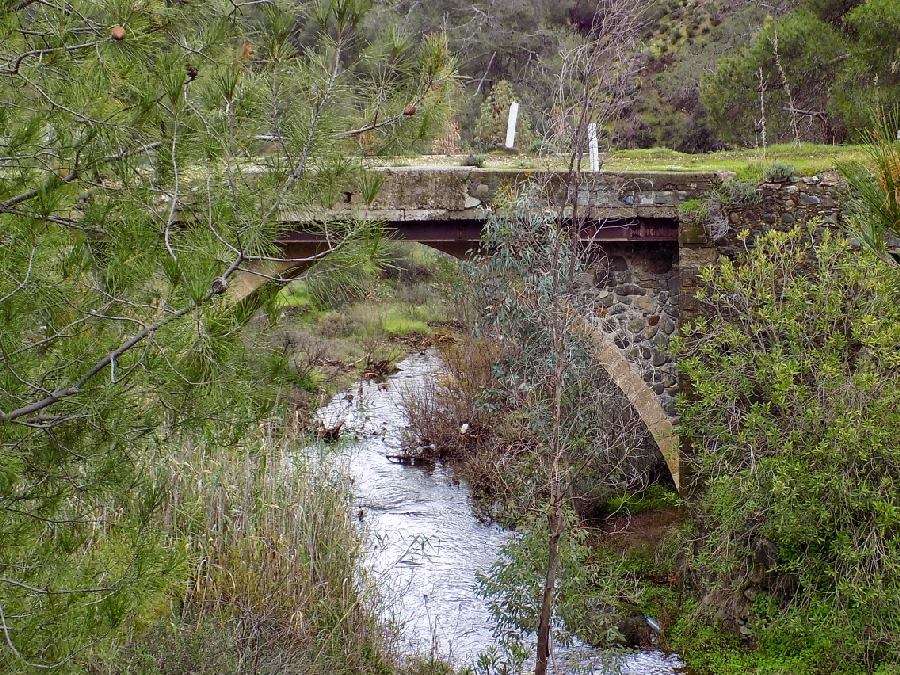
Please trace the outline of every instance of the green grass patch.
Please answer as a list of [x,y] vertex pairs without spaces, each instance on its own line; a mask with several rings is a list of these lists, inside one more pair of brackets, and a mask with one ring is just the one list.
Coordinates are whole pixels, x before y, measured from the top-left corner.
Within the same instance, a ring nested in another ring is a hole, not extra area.
[[789,164],[799,175],[811,175],[835,169],[838,164],[849,161],[860,161],[865,159],[863,147],[850,145],[782,144],[768,147],[764,150],[760,148],[729,150],[712,153],[690,154],[662,148],[613,151],[608,157],[603,168],[610,170],[633,171],[726,171],[736,173],[738,178],[745,180],[759,181],[767,169],[775,163]]
[[277,309],[290,308],[316,310],[318,308],[307,287],[299,283],[295,282],[279,290],[275,300],[275,304]]
[[381,327],[386,335],[394,337],[401,337],[414,334],[418,334],[422,335],[429,334],[431,330],[427,323],[420,319],[414,318],[398,310],[392,310],[381,316]]
[[698,221],[703,221],[709,216],[709,205],[707,200],[696,198],[692,198],[679,203],[678,210],[681,215],[691,217]]
[[677,492],[664,486],[658,485],[652,485],[646,491],[636,494],[625,494],[611,498],[607,503],[607,510],[611,513],[619,513],[633,515],[652,510],[682,506],[684,502]]
[[[665,148],[615,150],[606,155],[603,169],[609,171],[644,172],[733,172],[742,180],[759,182],[774,163],[789,165],[800,175],[812,175],[835,169],[841,163],[866,160],[864,147],[854,145],[826,145],[804,143],[771,145],[767,148],[734,149],[710,153],[684,153]],[[514,158],[501,155],[486,155],[484,169],[503,170],[534,169],[563,170],[568,167],[569,156],[532,157],[519,155]],[[379,159],[378,164],[414,166],[418,163],[431,166],[457,166],[465,164],[465,156],[430,156],[426,158],[413,158]]]

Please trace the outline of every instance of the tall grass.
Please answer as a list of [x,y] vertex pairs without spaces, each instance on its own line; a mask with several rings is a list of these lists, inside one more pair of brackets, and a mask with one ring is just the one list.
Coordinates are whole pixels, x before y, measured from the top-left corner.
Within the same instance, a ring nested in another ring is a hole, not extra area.
[[230,451],[210,451],[205,444],[188,444],[160,470],[160,481],[169,485],[161,513],[162,525],[172,538],[186,546],[194,567],[170,626],[159,626],[132,641],[123,665],[135,671],[204,672],[394,673],[391,636],[378,618],[378,593],[363,574],[363,535],[351,516],[350,494],[346,480],[323,460],[294,451],[291,438],[277,443],[266,428],[254,445]]

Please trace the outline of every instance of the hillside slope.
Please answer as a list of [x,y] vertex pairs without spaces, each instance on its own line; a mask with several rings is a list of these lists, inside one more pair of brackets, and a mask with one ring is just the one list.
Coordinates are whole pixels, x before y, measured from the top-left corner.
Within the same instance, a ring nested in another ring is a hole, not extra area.
[[[893,0],[784,0],[766,3],[749,0],[654,0],[644,5],[638,63],[628,106],[612,131],[615,146],[633,148],[663,146],[689,152],[799,140],[810,142],[846,142],[869,123],[871,107],[900,102],[900,4]],[[399,0],[393,9],[400,24],[415,35],[445,29],[458,60],[460,86],[455,115],[464,147],[485,148],[484,139],[475,138],[486,96],[503,82],[504,100],[511,96],[522,102],[522,121],[540,136],[543,117],[553,104],[562,53],[591,31],[598,5],[597,0],[532,0]]]

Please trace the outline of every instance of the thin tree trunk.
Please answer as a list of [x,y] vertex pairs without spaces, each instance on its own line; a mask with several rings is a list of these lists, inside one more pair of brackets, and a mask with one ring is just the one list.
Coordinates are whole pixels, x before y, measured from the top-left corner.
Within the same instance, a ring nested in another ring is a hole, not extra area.
[[552,618],[554,603],[554,596],[559,564],[559,543],[562,532],[561,501],[558,496],[553,503],[550,519],[550,534],[548,542],[548,561],[542,599],[537,635],[537,652],[534,675],[546,675],[550,653],[550,626]]

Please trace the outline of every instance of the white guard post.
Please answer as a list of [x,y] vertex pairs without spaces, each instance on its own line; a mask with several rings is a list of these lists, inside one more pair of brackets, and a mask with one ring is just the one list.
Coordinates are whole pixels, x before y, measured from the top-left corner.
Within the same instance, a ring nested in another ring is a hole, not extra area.
[[589,123],[588,128],[589,159],[592,172],[598,172],[600,167],[599,162],[599,150],[596,123]]
[[505,146],[508,149],[513,149],[515,142],[517,118],[519,109],[519,102],[513,101],[510,106]]

